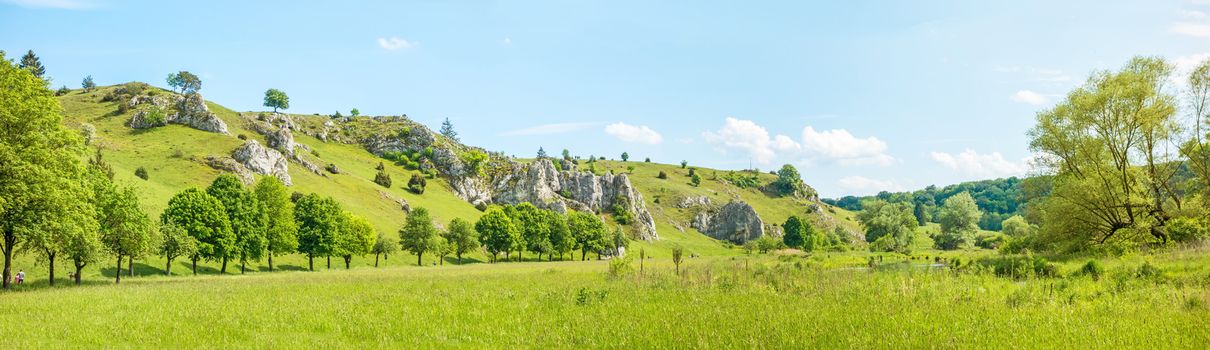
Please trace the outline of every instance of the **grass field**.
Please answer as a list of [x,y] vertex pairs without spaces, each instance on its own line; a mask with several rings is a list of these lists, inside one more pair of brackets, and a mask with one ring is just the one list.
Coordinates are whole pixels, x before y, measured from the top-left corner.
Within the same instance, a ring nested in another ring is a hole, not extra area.
[[[956,273],[944,268],[920,268],[889,254],[879,268],[865,269],[866,252],[808,257],[743,256],[687,259],[678,278],[668,258],[648,260],[643,271],[611,275],[608,262],[511,263],[434,267],[357,268],[350,271],[296,272],[247,275],[131,279],[120,285],[28,289],[4,294],[0,301],[0,343],[7,348],[81,347],[192,348],[384,348],[569,348],[813,348],[1053,348],[1057,344],[1087,348],[1203,348],[1210,340],[1210,299],[1205,250],[1105,261],[1109,274],[1128,273],[1143,259],[1161,265],[1167,277],[1152,280],[1103,278],[1099,281],[1068,272],[1068,277],[1015,280],[977,272]],[[1073,271],[1079,263],[1062,264],[1063,271]]]

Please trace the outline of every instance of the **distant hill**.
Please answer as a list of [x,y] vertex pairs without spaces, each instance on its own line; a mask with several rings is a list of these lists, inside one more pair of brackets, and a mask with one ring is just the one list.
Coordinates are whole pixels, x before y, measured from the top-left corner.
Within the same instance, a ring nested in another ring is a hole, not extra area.
[[[88,123],[96,128],[93,144],[113,166],[117,179],[137,185],[144,207],[154,216],[158,216],[171,196],[187,187],[206,187],[221,171],[220,161],[230,161],[233,151],[252,141],[294,153],[285,168],[292,183],[291,190],[303,193],[318,193],[336,198],[347,210],[368,218],[377,231],[392,234],[402,225],[405,215],[402,205],[429,208],[440,223],[458,217],[474,221],[480,216],[483,198],[505,198],[496,187],[507,187],[509,181],[521,181],[533,159],[515,159],[450,140],[403,116],[335,118],[325,115],[275,114],[264,112],[237,112],[207,100],[204,106],[226,125],[226,134],[176,124],[140,129],[131,128],[132,117],[141,125],[159,102],[181,100],[174,93],[138,83],[96,88],[92,91],[73,90],[59,97],[68,127],[79,128]],[[634,243],[658,253],[678,244],[699,255],[728,255],[742,252],[695,230],[692,223],[697,213],[714,209],[735,199],[750,204],[773,233],[790,214],[806,217],[817,226],[857,236],[858,229],[850,212],[809,198],[791,198],[767,194],[759,188],[775,180],[776,175],[696,168],[703,180],[698,188],[690,184],[687,167],[649,162],[573,159],[568,162],[556,159],[560,166],[601,176],[607,172],[624,174],[642,199],[630,206],[648,211],[659,239]],[[428,185],[422,195],[407,190],[407,181],[415,175],[426,178]],[[380,162],[394,182],[389,189],[373,182]],[[481,152],[487,156],[478,174],[470,173],[468,156]],[[573,196],[549,201],[580,205],[591,201]],[[274,134],[280,126],[294,145],[282,148],[281,135]],[[626,227],[635,238],[643,238],[634,224]],[[138,168],[146,169],[147,180],[134,176]],[[600,207],[600,213],[612,219],[611,211]],[[161,100],[136,96],[160,96]],[[657,178],[660,172],[665,172],[666,179]],[[563,177],[572,169],[560,170]]]

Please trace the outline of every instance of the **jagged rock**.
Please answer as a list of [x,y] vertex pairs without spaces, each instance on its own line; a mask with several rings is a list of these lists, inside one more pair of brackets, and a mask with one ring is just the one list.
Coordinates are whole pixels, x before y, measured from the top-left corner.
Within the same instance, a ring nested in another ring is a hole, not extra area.
[[156,107],[164,108],[168,106],[168,101],[164,98],[160,96],[156,95],[155,96],[149,95],[136,95],[128,102],[128,106],[132,108],[144,104],[149,104]]
[[295,149],[297,145],[291,132],[288,127],[283,126],[275,131],[272,131],[265,134],[266,138],[266,142],[268,146],[277,150],[291,157],[295,157]]
[[245,166],[238,161],[232,158],[224,156],[216,156],[212,155],[205,158],[205,163],[212,168],[233,173],[246,185],[251,185],[254,181],[254,176]]
[[249,140],[232,153],[232,157],[236,160],[240,162],[251,171],[262,174],[275,176],[288,186],[292,184],[292,180],[288,172],[287,160],[281,153],[276,150],[262,146],[255,140]]
[[379,190],[378,192],[382,198],[392,201],[399,205],[401,210],[405,212],[410,214],[412,209],[410,206],[409,202],[404,199],[396,197],[384,191]]
[[721,240],[727,240],[739,244],[758,238],[765,233],[764,225],[759,216],[749,204],[741,201],[734,201],[725,205],[716,212],[702,211],[695,216],[691,226],[710,237]]
[[[154,107],[154,106],[147,109],[140,110],[135,113],[128,122],[128,126],[135,129],[145,129],[163,126],[167,125],[166,120],[163,115],[164,111],[162,107]],[[158,113],[159,114],[158,118],[153,116]]]
[[314,174],[326,177],[326,173],[322,172],[319,166],[311,162],[296,155],[293,159],[302,166]]
[[333,174],[340,174],[342,171],[333,163],[329,163],[325,168],[326,171]]
[[688,196],[680,199],[676,205],[677,208],[688,208],[700,206],[707,206],[711,205],[711,199],[706,196]]
[[186,125],[196,129],[224,134],[229,134],[227,127],[224,121],[219,118],[209,110],[202,96],[197,93],[192,93],[184,96],[178,95],[174,95],[176,112],[167,116],[167,122],[170,123]]

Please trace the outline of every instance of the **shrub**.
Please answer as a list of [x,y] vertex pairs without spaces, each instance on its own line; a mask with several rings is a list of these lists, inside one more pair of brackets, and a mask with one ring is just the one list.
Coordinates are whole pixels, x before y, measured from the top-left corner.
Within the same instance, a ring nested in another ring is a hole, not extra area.
[[376,167],[376,170],[380,171],[384,171],[385,170],[385,166],[383,162],[380,161]]
[[1145,262],[1141,265],[1140,265],[1136,272],[1136,277],[1144,279],[1148,279],[1157,278],[1162,276],[1163,272],[1160,268],[1154,265],[1149,262]]
[[340,170],[334,163],[330,163],[325,166],[325,170],[333,174],[340,174]]
[[246,140],[248,139],[246,135],[244,134],[241,134],[237,135],[237,138],[241,140]]
[[633,272],[633,267],[631,264],[632,259],[630,255],[626,255],[622,257],[616,257],[610,260],[609,265],[609,275],[614,278],[621,278]]
[[660,171],[657,176],[657,178],[662,179],[667,179],[668,177],[667,173],[664,171]]
[[1080,268],[1079,273],[1081,275],[1088,276],[1094,280],[1099,280],[1103,276],[1105,272],[1105,268],[1096,260],[1090,260]]
[[96,129],[94,125],[88,123],[84,123],[80,125],[80,130],[83,137],[85,145],[90,145],[96,136]]
[[413,174],[408,182],[408,190],[416,194],[423,194],[427,185],[427,182],[424,177],[417,174]]
[[645,158],[644,162],[646,163],[650,163],[651,161],[652,160],[648,157],[646,158]]
[[680,164],[681,168],[683,169],[687,167],[688,163],[687,161],[683,160]]
[[702,180],[700,176],[698,174],[694,174],[692,175],[691,176],[691,185],[695,187],[701,186],[700,185]]
[[1169,221],[1167,229],[1171,239],[1178,242],[1188,242],[1195,241],[1207,238],[1210,234],[1207,223],[1204,219],[1188,217],[1179,217]]
[[380,169],[377,173],[373,181],[377,184],[387,188],[392,188],[392,180],[390,175]]
[[305,196],[303,193],[299,192],[296,191],[291,194],[290,198],[291,202],[296,202],[300,199]]
[[981,248],[988,249],[996,249],[1000,247],[1006,241],[1006,236],[1002,234],[991,233],[987,234],[982,234],[977,236],[975,241],[975,245]]
[[610,208],[614,215],[614,220],[619,224],[623,225],[627,225],[633,222],[633,217],[630,211],[629,211],[620,204],[615,204]]
[[143,166],[142,168],[141,166],[136,169],[134,175],[144,180],[147,180],[149,176],[147,171]]
[[1006,256],[985,258],[978,261],[979,265],[989,268],[998,276],[1014,278],[1047,277],[1059,277],[1057,266],[1049,262],[1046,258],[1028,255],[1018,255],[1016,256]]
[[316,150],[312,149],[310,152],[313,157],[319,158],[320,156],[319,152]]
[[65,95],[70,92],[70,89],[65,86],[60,87],[55,93],[56,96],[61,96]]
[[691,177],[695,175],[697,175],[696,168],[688,168],[688,176]]

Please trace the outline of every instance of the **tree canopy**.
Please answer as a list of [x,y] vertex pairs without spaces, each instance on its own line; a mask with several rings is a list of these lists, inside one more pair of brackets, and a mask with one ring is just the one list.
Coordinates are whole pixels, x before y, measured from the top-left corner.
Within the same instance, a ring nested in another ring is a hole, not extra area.
[[263,106],[273,108],[274,114],[280,109],[289,109],[289,98],[287,94],[280,90],[271,88],[265,92]]

